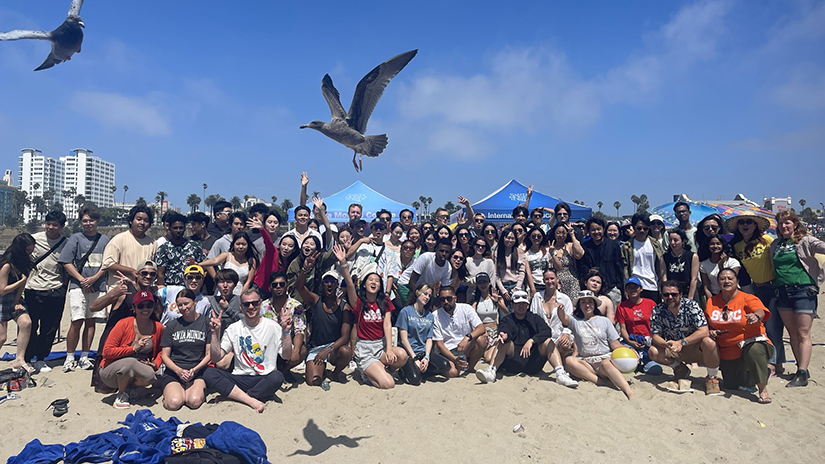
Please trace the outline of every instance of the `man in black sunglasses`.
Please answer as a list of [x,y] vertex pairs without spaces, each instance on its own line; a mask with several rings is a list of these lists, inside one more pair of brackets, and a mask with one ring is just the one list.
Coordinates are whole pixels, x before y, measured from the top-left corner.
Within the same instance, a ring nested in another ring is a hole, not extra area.
[[436,304],[440,306],[435,315],[433,331],[433,339],[438,349],[438,355],[450,362],[450,369],[447,373],[447,377],[456,377],[464,372],[473,370],[487,347],[487,337],[485,328],[473,307],[464,303],[457,303],[455,289],[450,286],[442,286],[439,291]]

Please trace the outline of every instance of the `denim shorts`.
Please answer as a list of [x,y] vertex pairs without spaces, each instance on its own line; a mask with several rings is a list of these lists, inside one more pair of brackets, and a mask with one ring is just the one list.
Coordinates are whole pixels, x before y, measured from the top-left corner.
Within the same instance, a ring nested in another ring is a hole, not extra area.
[[817,308],[817,303],[818,287],[811,285],[784,285],[776,288],[776,308],[780,311],[792,311],[799,314],[816,314]]

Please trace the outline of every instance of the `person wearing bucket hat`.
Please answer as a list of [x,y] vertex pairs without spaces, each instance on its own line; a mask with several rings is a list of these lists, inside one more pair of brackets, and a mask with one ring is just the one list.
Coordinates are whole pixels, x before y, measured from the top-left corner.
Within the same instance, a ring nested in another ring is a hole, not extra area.
[[[753,294],[758,297],[764,306],[770,309],[775,309],[773,302],[775,291],[773,284],[774,270],[770,252],[771,245],[774,240],[772,236],[765,233],[767,226],[763,229],[753,216],[741,215],[730,219],[729,224],[733,233],[731,244],[735,256],[751,279],[751,284],[741,287],[744,292]],[[772,376],[783,374],[786,357],[783,339],[784,325],[781,317],[774,316],[764,322],[767,335],[775,349],[768,362],[768,366]]]
[[557,314],[563,325],[570,328],[573,334],[578,352],[578,356],[570,356],[565,359],[564,363],[570,373],[581,379],[597,383],[600,377],[609,380],[625,394],[629,401],[636,397],[624,376],[611,362],[612,351],[622,346],[619,340],[619,335],[610,320],[601,315],[598,308],[601,304],[600,300],[589,290],[582,290],[577,295],[573,317],[568,316],[561,305],[557,310]]
[[806,387],[810,377],[808,366],[811,358],[812,344],[810,333],[813,320],[816,315],[819,290],[825,281],[825,271],[814,255],[825,254],[825,242],[808,234],[807,230],[793,211],[783,211],[776,215],[778,239],[771,244],[770,249],[775,275],[773,282],[776,292],[776,308],[789,334],[792,350],[797,363],[797,370],[787,387]]

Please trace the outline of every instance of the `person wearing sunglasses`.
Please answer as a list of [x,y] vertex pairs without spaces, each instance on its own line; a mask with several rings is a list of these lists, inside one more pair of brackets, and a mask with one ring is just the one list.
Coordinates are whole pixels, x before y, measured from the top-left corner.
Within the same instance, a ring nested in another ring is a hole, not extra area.
[[466,281],[468,296],[475,294],[477,276],[481,273],[486,274],[490,280],[493,287],[496,287],[496,270],[495,263],[491,258],[489,247],[483,237],[479,236],[472,239],[473,247],[473,252],[466,261],[465,264],[468,274]]
[[825,271],[815,255],[825,253],[825,242],[809,234],[806,228],[793,211],[782,211],[776,215],[777,231],[778,238],[772,243],[770,249],[775,275],[773,282],[776,298],[776,308],[789,334],[790,342],[797,365],[797,371],[787,386],[792,387],[806,387],[810,376],[808,369],[812,350],[811,329],[813,320],[817,313],[818,296],[825,280]]
[[652,345],[648,351],[650,358],[658,363],[673,368],[674,380],[668,384],[670,390],[678,392],[688,391],[680,381],[687,379],[691,372],[687,364],[698,363],[706,367],[705,388],[706,395],[721,396],[721,392],[718,378],[719,366],[719,355],[715,341],[710,335],[706,316],[696,301],[682,297],[683,292],[680,284],[674,281],[666,281],[661,284],[662,303],[657,304],[652,311],[650,323],[652,338]]
[[202,292],[206,273],[200,265],[194,264],[186,267],[184,271],[184,286],[169,286],[158,289],[158,296],[164,307],[164,311],[160,319],[161,323],[165,326],[172,320],[179,318],[181,315],[176,303],[177,294],[184,289],[188,289],[195,293],[196,297],[196,304],[195,309],[198,314],[205,316],[211,307],[209,302]]
[[164,308],[157,296],[157,289],[155,285],[157,274],[157,265],[152,261],[148,260],[138,266],[134,280],[122,273],[119,276],[118,284],[110,288],[108,292],[95,300],[90,305],[89,309],[93,312],[103,311],[110,307],[115,309],[110,310],[105,327],[100,337],[96,355],[93,364],[91,385],[99,393],[110,393],[117,390],[107,386],[99,377],[100,365],[103,359],[102,352],[109,335],[115,325],[123,319],[133,316],[132,295],[145,290],[155,295],[154,310],[150,318],[159,321]]
[[646,213],[637,213],[632,216],[631,221],[635,237],[622,245],[622,255],[624,262],[623,278],[626,280],[632,276],[637,276],[642,283],[642,296],[658,303],[662,301],[658,291],[659,276],[664,265],[663,259],[664,249],[659,241],[654,239],[648,235],[650,224],[650,216]]
[[[720,215],[714,213],[702,219],[697,225],[694,237],[697,248],[697,250],[702,250],[711,236],[714,235],[722,235],[726,233],[724,222]],[[709,256],[700,252],[699,256],[700,262],[704,260]]]
[[488,341],[485,327],[478,315],[471,305],[464,303],[457,303],[456,293],[454,288],[450,286],[442,286],[439,290],[435,304],[439,306],[435,314],[433,333],[433,338],[440,355],[448,360],[451,368],[446,372],[447,377],[457,377],[461,374],[473,370],[488,346]]
[[705,312],[710,330],[709,334],[716,341],[720,355],[720,367],[723,376],[725,389],[758,393],[757,403],[766,404],[771,402],[767,387],[770,372],[767,365],[774,348],[767,336],[763,322],[773,316],[757,297],[739,290],[737,274],[731,269],[721,269],[717,277],[720,292],[708,300]]
[[472,239],[472,235],[469,228],[465,226],[459,226],[455,234],[456,240],[456,248],[460,248],[464,252],[465,256],[471,256],[474,252],[471,243]]
[[[742,285],[743,290],[758,297],[765,307],[772,308],[775,291],[773,280],[775,276],[770,250],[774,238],[766,232],[770,225],[768,220],[751,214],[745,214],[729,218],[724,225],[734,233],[731,243],[735,256],[740,262],[751,281],[751,285]],[[765,323],[767,335],[774,347],[774,351],[769,361],[769,368],[772,376],[783,375],[786,356],[783,339],[784,327],[781,317],[771,317]]]
[[[293,349],[291,355],[278,359],[278,368],[283,374],[286,380],[292,384],[296,381],[290,370],[300,364],[306,356],[306,348],[304,344],[306,338],[307,320],[304,308],[300,301],[289,295],[288,277],[282,272],[277,272],[270,275],[269,286],[270,298],[262,301],[260,305],[260,313],[263,318],[274,320],[280,324],[284,315],[290,318],[290,332]],[[301,261],[301,267],[295,276],[301,272],[305,272],[305,286],[310,274],[318,267],[316,263],[320,259],[314,251],[307,260]],[[318,278],[316,284],[320,287],[322,279]],[[311,238],[304,243],[318,240]]]
[[484,214],[479,212],[473,215],[473,222],[471,232],[475,237],[483,237],[483,229],[486,222],[486,218]]
[[353,321],[353,316],[346,301],[338,291],[341,276],[347,288],[353,285],[348,269],[345,251],[342,246],[336,245],[333,250],[338,261],[338,270],[331,268],[323,274],[320,295],[310,291],[305,284],[306,272],[300,272],[296,284],[296,289],[305,303],[313,308],[312,327],[307,340],[306,369],[306,383],[310,386],[320,386],[324,379],[328,362],[335,367],[329,378],[337,382],[345,382],[343,371],[352,359],[352,350],[349,342]]
[[132,297],[133,316],[122,319],[112,328],[103,347],[99,373],[101,381],[110,388],[116,388],[118,392],[113,404],[115,409],[128,409],[138,394],[139,389],[147,387],[156,381],[156,373],[161,367],[161,341],[165,326],[152,318],[155,306],[155,297],[149,290],[140,290]]
[[[221,317],[220,313],[210,319],[210,358],[215,366],[206,369],[203,376],[207,386],[217,391],[220,395],[249,406],[260,414],[264,411],[266,402],[272,399],[284,381],[284,375],[276,368],[281,356],[291,359],[293,348],[291,333],[292,319],[284,308],[278,322],[261,316],[261,307],[262,299],[257,289],[253,288],[244,292],[240,297],[243,319],[230,325],[220,337]],[[227,371],[231,364],[232,372]]]

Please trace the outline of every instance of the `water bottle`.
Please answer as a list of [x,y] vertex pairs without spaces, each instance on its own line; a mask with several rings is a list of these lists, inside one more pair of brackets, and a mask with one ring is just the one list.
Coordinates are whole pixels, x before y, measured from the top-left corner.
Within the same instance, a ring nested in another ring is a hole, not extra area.
[[326,379],[322,382],[321,387],[324,391],[329,391],[330,389],[330,384],[329,380]]
[[[467,363],[467,357],[465,353],[461,352],[460,354],[459,352],[458,358],[460,362]],[[464,367],[460,367],[459,370],[461,374],[467,372],[469,366],[467,365]]]

